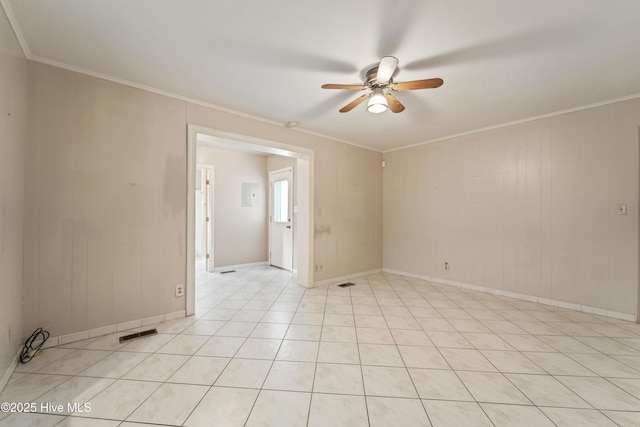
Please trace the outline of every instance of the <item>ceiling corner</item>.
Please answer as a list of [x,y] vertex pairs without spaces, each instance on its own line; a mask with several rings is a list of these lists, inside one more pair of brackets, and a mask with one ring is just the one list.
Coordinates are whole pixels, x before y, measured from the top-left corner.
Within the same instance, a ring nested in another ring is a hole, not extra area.
[[4,11],[7,18],[18,41],[23,53],[27,59],[32,60],[32,55],[23,34],[13,13],[9,0],[0,0],[0,5]]

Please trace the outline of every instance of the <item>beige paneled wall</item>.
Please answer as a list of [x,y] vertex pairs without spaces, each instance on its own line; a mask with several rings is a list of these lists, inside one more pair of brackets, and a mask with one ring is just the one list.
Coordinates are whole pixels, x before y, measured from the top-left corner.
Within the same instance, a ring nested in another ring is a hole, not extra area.
[[185,206],[186,202],[185,103],[180,101],[36,63],[29,62],[29,95],[30,109],[26,189],[25,248],[25,331],[42,325],[55,336],[176,311],[184,308],[184,299],[173,297],[175,285],[185,281]]
[[315,245],[315,257],[326,266],[316,281],[382,268],[382,176],[380,165],[382,154],[239,116],[30,61],[28,69],[29,97],[25,230],[25,297],[24,330],[29,331],[38,326],[46,327],[56,336],[181,310],[185,307],[184,298],[174,298],[174,286],[185,281],[186,234],[186,153],[187,123],[314,149],[316,168],[315,185],[316,223],[332,231],[319,233]]
[[16,355],[20,344],[23,340],[22,327],[22,291],[23,245],[22,241],[23,221],[25,138],[27,110],[27,64],[21,49],[2,8],[0,8],[0,295],[0,392],[6,379],[4,377]]
[[[382,262],[382,242],[381,235],[375,232],[378,223],[382,223],[382,195],[372,190],[382,185],[381,155],[363,150],[359,153],[349,146],[336,144],[336,150],[316,150],[315,185],[315,263],[323,263],[324,273],[316,273],[316,281],[335,277],[330,273],[337,271],[339,277],[353,271],[368,271],[381,268]],[[352,269],[357,265],[359,269]]]
[[[445,141],[387,153],[384,174],[384,268],[392,270],[524,294],[635,315],[638,283],[638,127],[640,123],[640,100],[636,99],[493,130]],[[617,204],[627,204],[628,215],[616,215]],[[444,262],[449,262],[450,270],[444,270]]]
[[[214,184],[214,245],[213,258],[215,268],[268,261],[267,182],[267,156],[203,147],[197,147],[196,163],[213,165],[215,169],[213,180]],[[242,207],[242,187],[243,183],[258,183],[258,205],[254,207]]]

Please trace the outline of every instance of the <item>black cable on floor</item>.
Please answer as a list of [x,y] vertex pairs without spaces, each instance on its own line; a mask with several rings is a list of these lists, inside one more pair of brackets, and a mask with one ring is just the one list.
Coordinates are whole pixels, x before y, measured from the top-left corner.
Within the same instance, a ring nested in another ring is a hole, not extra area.
[[[20,355],[20,362],[25,363],[29,362],[37,353],[44,344],[50,335],[48,331],[43,330],[42,328],[37,328],[33,333],[26,341]],[[41,339],[41,342],[36,340]]]

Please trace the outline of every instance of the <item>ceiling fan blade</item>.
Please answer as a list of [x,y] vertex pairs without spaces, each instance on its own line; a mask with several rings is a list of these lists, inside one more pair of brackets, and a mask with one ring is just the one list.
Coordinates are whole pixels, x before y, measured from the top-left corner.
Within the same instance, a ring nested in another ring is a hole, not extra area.
[[389,93],[385,93],[384,95],[387,100],[388,106],[390,110],[394,113],[399,113],[403,111],[404,111],[405,107],[395,96]]
[[357,90],[363,90],[367,88],[366,86],[362,85],[357,85],[337,84],[325,84],[321,86],[324,89],[336,89]]
[[378,70],[376,75],[376,79],[377,83],[383,85],[388,83],[396,70],[398,63],[398,59],[392,56],[387,56],[382,58],[378,66]]
[[398,91],[437,88],[443,85],[443,80],[439,78],[433,78],[431,79],[417,80],[413,81],[394,83],[390,86],[392,90]]
[[345,113],[350,111],[357,106],[363,102],[371,96],[371,94],[367,93],[357,98],[353,101],[348,104],[338,111],[342,112],[340,113]]

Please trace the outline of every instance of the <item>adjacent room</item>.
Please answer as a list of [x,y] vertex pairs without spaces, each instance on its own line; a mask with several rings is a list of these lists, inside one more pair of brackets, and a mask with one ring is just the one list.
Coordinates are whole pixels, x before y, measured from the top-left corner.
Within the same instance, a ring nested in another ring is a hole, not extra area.
[[0,0],[0,426],[438,426],[640,426],[640,215],[640,2],[633,0],[487,0],[215,1],[207,0]]

